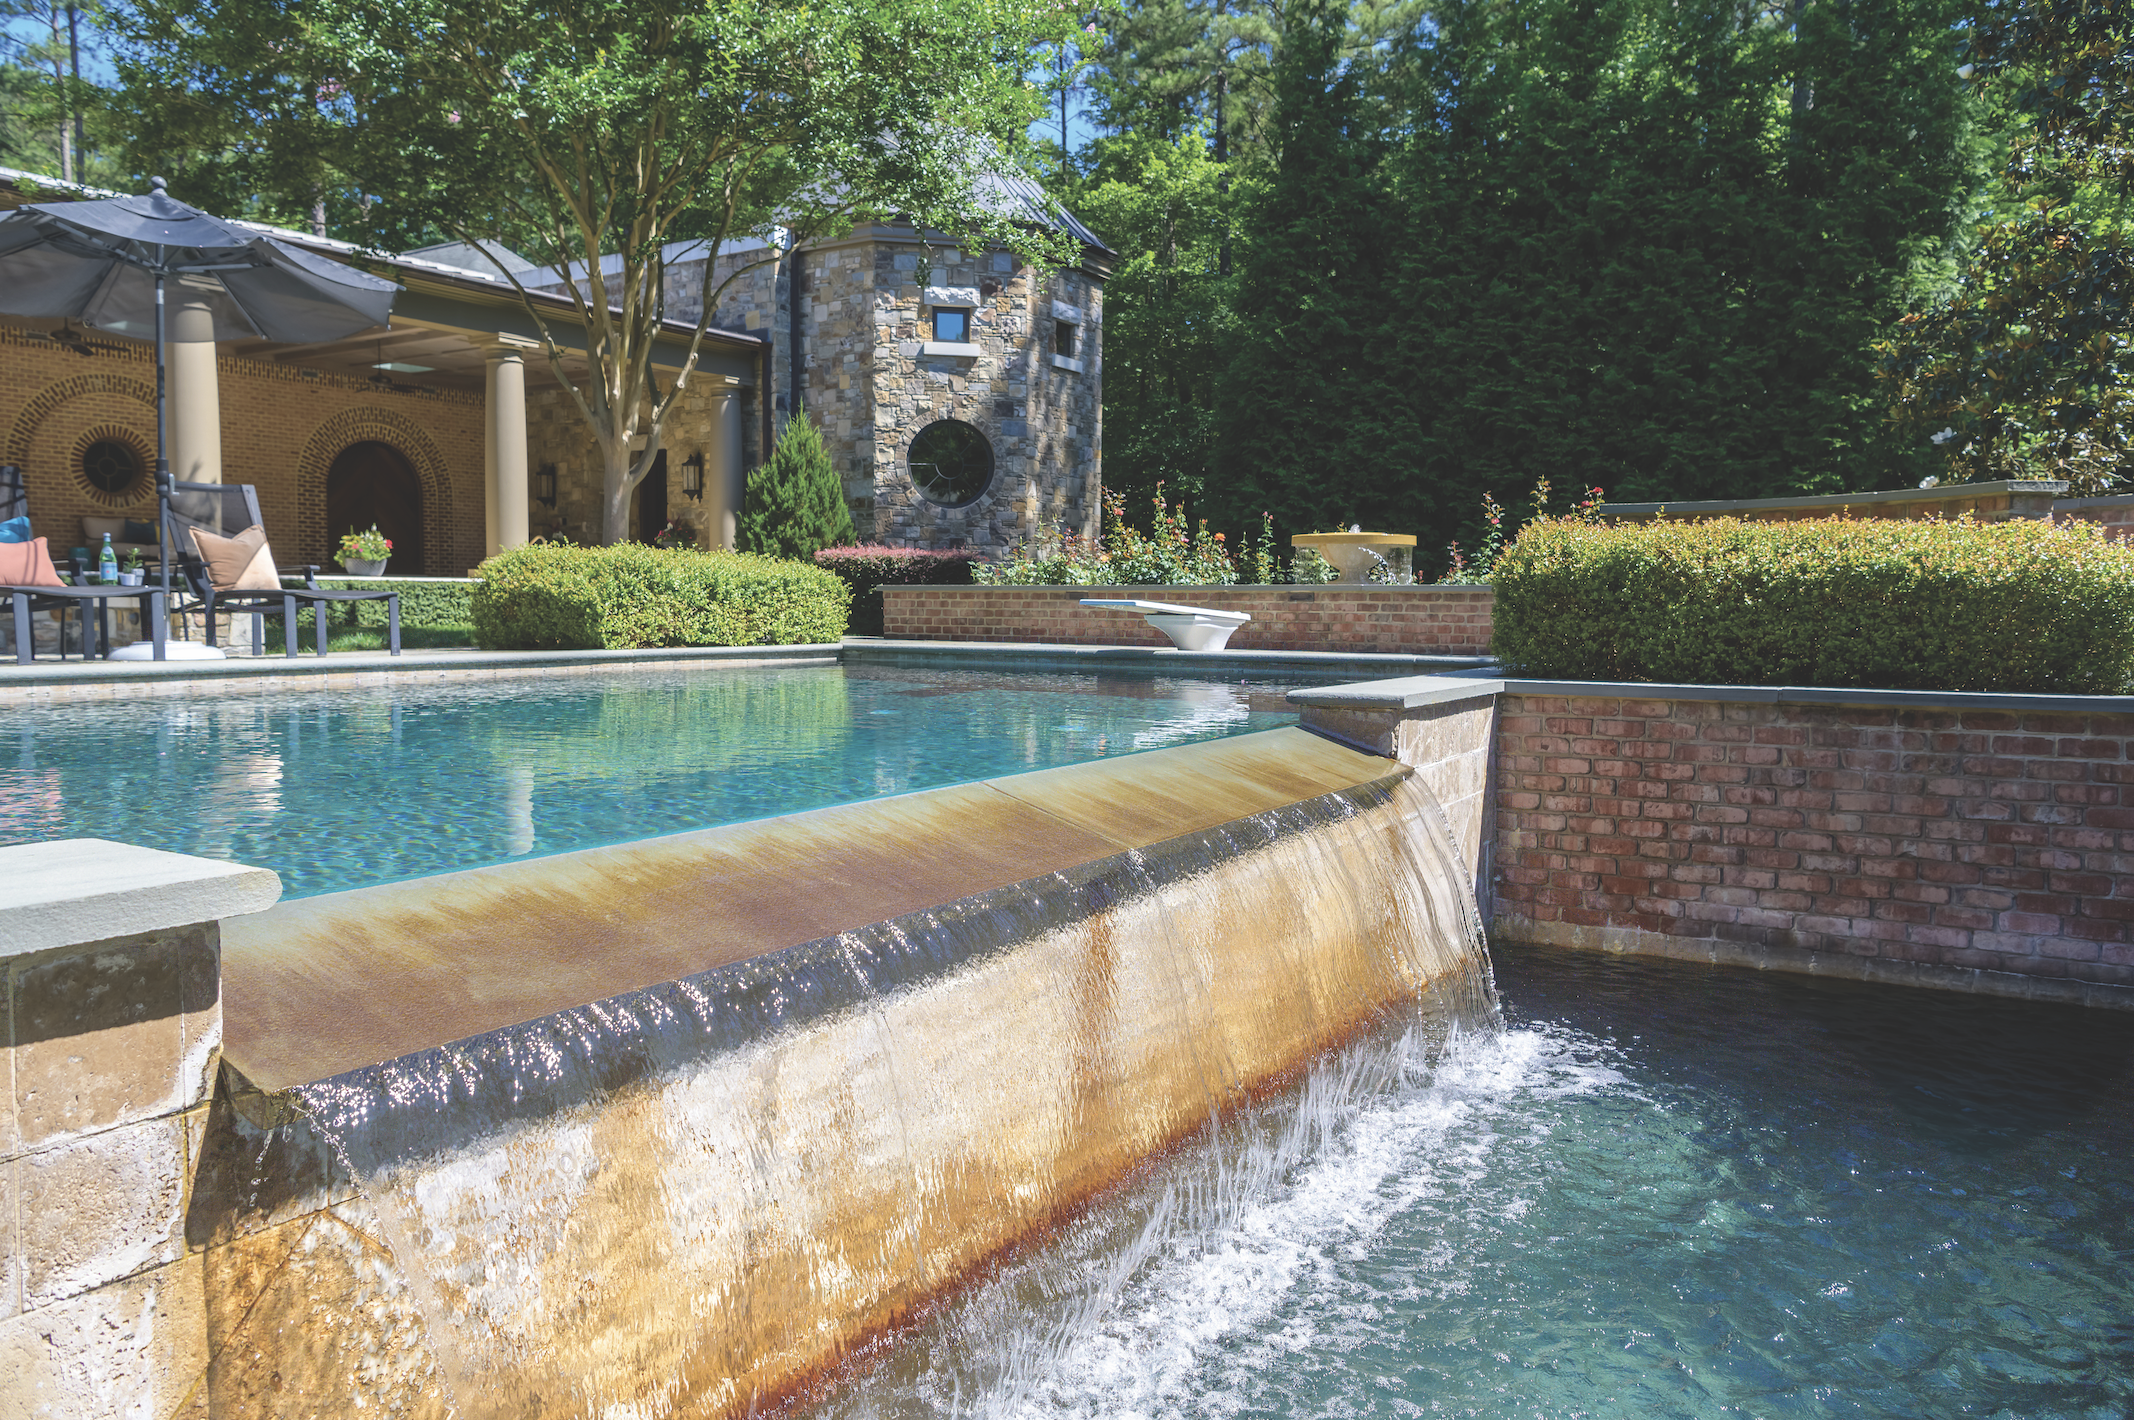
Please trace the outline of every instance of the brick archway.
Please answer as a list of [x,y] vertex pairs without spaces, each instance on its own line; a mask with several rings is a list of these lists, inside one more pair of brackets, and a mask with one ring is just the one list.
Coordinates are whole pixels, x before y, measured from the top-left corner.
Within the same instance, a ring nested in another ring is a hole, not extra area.
[[333,551],[327,529],[327,475],[335,458],[350,446],[370,440],[388,444],[405,457],[421,481],[423,541],[432,560],[451,547],[452,493],[443,456],[431,434],[419,424],[393,411],[372,407],[347,410],[326,420],[308,437],[296,462],[300,561],[324,564],[332,561]]
[[141,404],[148,414],[149,440],[153,438],[155,399],[153,384],[114,372],[95,372],[73,376],[57,381],[41,390],[19,411],[8,432],[0,462],[27,468],[30,447],[42,425],[65,404],[85,396],[106,394],[129,398]]

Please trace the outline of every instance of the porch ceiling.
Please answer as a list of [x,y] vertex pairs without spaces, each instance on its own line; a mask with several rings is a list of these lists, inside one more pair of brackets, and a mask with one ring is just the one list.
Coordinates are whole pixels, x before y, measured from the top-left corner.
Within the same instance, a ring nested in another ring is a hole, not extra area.
[[[360,379],[383,378],[381,383],[404,388],[440,388],[479,393],[485,389],[485,357],[482,343],[460,332],[397,322],[391,329],[378,328],[336,341],[304,345],[288,345],[265,341],[238,341],[224,347],[232,355]],[[545,353],[528,349],[524,363],[528,388],[555,387],[557,383]],[[573,379],[583,379],[588,372],[584,356],[567,352],[564,365]],[[380,369],[387,364],[424,367],[420,369]]]

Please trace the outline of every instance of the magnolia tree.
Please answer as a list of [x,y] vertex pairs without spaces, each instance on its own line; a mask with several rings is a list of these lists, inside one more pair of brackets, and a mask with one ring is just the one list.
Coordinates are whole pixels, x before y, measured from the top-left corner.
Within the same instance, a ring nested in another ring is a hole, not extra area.
[[666,313],[666,246],[764,237],[760,267],[870,216],[901,217],[964,244],[1006,244],[1043,263],[1068,259],[1064,241],[998,195],[986,178],[1021,160],[1027,127],[1044,100],[1020,72],[1029,47],[1065,33],[1074,15],[1048,0],[261,0],[141,0],[130,9],[121,76],[144,154],[159,150],[218,174],[246,173],[252,189],[293,214],[343,213],[373,247],[404,247],[436,234],[519,250],[554,275],[539,282],[574,301],[586,335],[588,376],[574,379],[547,310],[527,296],[527,274],[504,269],[543,336],[553,373],[573,394],[603,459],[603,540],[626,538],[631,494],[660,452],[662,425],[694,373],[704,332],[725,287],[753,267],[705,261],[694,332],[679,376],[662,386],[651,361]]

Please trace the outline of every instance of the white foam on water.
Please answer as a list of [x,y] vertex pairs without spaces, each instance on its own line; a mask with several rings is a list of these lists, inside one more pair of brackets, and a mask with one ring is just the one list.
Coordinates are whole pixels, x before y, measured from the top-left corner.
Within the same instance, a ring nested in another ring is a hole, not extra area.
[[[1550,1128],[1539,1102],[1618,1087],[1624,1078],[1584,1042],[1532,1029],[1454,1037],[1433,1064],[1417,1036],[1355,1048],[1320,1066],[1297,1093],[1202,1155],[1179,1158],[1046,1251],[970,1295],[931,1336],[907,1338],[903,1362],[880,1365],[822,1408],[830,1415],[860,1417],[967,1415],[993,1420],[1134,1420],[1233,1413],[1246,1403],[1234,1387],[1313,1348],[1341,1344],[1348,1312],[1374,1303],[1343,1292],[1332,1273],[1365,1253],[1389,1222],[1419,1209],[1490,1210],[1501,1225],[1515,1222],[1532,1198],[1480,1185],[1509,1138],[1532,1139]],[[1440,1237],[1411,1266],[1415,1296],[1458,1296],[1468,1288],[1458,1243]],[[1543,1182],[1533,1176],[1518,1186],[1536,1192]]]

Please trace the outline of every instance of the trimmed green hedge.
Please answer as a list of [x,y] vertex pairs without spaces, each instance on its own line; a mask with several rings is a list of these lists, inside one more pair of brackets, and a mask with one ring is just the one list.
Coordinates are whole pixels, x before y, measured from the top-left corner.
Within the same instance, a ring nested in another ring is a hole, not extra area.
[[1558,679],[2116,695],[2134,690],[2134,548],[2107,541],[2097,525],[2021,520],[1984,524],[1959,520],[1754,522],[1735,519],[1596,526],[1566,519],[1530,523],[1501,557],[1494,571],[1494,653],[1522,674]]
[[741,553],[662,550],[635,543],[593,548],[536,542],[489,558],[478,570],[482,579],[470,599],[476,645],[489,649],[632,649],[658,647],[828,643],[842,637],[850,596],[841,580],[808,564]]
[[965,550],[937,551],[887,546],[865,545],[822,548],[813,555],[816,564],[838,576],[850,589],[853,597],[849,631],[859,635],[881,635],[884,628],[884,608],[880,588],[885,585],[970,585],[973,580],[972,567],[978,555]]
[[[318,583],[323,588],[398,592],[402,627],[465,627],[472,624],[470,597],[475,585],[472,581],[408,581],[389,578],[358,578],[320,575]],[[338,605],[330,611],[333,626],[384,627],[387,623],[387,608],[384,602],[358,602]]]

